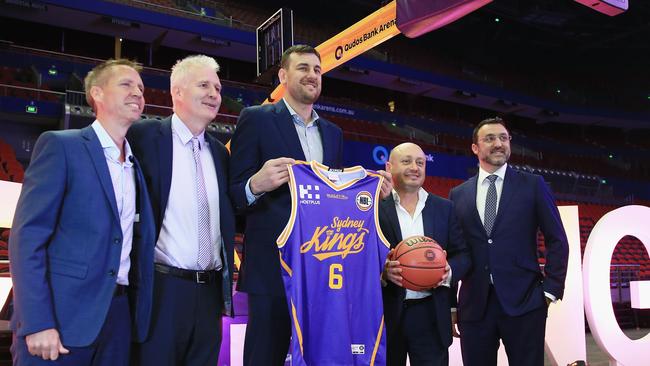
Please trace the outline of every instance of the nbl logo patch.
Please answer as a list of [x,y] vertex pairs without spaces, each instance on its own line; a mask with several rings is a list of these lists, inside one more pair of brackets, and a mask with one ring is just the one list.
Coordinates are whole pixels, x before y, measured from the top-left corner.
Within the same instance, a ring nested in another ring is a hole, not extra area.
[[351,350],[352,354],[361,354],[361,355],[365,354],[365,345],[363,344],[351,344]]
[[356,196],[356,204],[359,209],[364,212],[369,210],[372,206],[373,202],[372,195],[367,191],[361,191],[363,192],[359,192]]

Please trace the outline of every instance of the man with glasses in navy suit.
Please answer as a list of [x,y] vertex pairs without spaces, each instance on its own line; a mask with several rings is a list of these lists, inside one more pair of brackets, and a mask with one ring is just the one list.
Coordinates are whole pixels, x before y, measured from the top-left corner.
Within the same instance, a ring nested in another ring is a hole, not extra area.
[[[453,202],[472,256],[473,268],[462,280],[458,302],[458,311],[451,319],[455,322],[457,316],[464,366],[496,365],[499,340],[503,341],[510,365],[543,365],[545,328],[548,305],[563,296],[568,257],[568,243],[554,199],[542,177],[512,169],[507,163],[511,153],[510,146],[511,136],[503,120],[498,117],[481,121],[474,130],[472,148],[479,161],[479,173],[451,191],[450,198]],[[546,265],[543,272],[539,269],[537,254],[537,234],[539,229],[544,235],[546,251]]]

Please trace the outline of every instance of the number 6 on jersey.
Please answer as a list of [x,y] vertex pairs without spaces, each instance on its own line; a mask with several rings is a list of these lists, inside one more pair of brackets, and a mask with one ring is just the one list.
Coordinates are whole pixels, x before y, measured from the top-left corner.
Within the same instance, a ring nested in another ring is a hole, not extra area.
[[336,290],[341,289],[343,285],[343,277],[342,273],[343,271],[343,267],[341,263],[330,264],[329,271],[329,287]]

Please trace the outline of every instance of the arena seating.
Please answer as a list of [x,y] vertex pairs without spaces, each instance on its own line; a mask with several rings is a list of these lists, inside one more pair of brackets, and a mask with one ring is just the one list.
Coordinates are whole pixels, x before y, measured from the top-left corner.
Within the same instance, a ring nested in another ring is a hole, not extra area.
[[344,138],[349,140],[394,145],[403,141],[403,139],[396,136],[389,131],[382,125],[378,123],[357,119],[348,118],[330,114],[323,113],[326,118],[338,125],[344,131]]
[[[640,179],[647,179],[650,175],[650,166],[646,157],[650,152],[646,149],[639,149],[633,144],[626,144],[630,151],[615,159],[608,159],[610,147],[626,140],[621,136],[615,135],[610,142],[611,133],[589,134],[590,130],[582,131],[585,138],[576,140],[573,134],[557,133],[554,129],[542,128],[529,121],[522,126],[522,118],[517,118],[517,122],[512,124],[514,133],[512,163],[590,175],[611,176]],[[469,147],[471,143],[471,128],[458,119],[457,115],[462,115],[464,119],[481,118],[480,113],[471,108],[455,105],[453,111],[445,112],[445,108],[439,108],[434,118],[437,124],[417,127],[434,138],[420,138],[414,134],[413,140],[426,146],[428,150],[463,155],[471,154]],[[0,82],[14,86],[36,88],[36,83],[30,80],[42,80],[39,88],[43,90],[58,89],[60,85],[49,86],[49,82],[60,84],[60,79],[53,80],[46,77],[45,65],[55,65],[61,74],[72,75],[76,69],[77,74],[88,68],[88,59],[82,58],[76,59],[71,55],[65,59],[52,55],[50,61],[37,54],[37,50],[30,50],[29,59],[37,63],[30,68],[18,68],[8,65],[0,65]],[[391,144],[398,142],[396,132],[401,136],[409,136],[409,123],[390,129],[371,121],[353,122],[343,118],[337,122],[345,130],[346,138],[358,141]],[[144,76],[148,80],[145,95],[148,105],[146,113],[165,115],[169,114],[169,108],[160,108],[156,106],[171,107],[171,101],[168,91],[162,84],[166,83],[169,76],[147,70]],[[7,88],[4,95],[30,100],[48,100],[55,101],[61,97],[52,94],[17,88]],[[257,104],[269,90],[255,86],[257,97],[242,91],[247,88],[241,86],[233,90],[224,89],[224,96],[233,91],[240,95],[244,95],[243,105]],[[221,113],[237,115],[240,108],[230,109],[223,102]],[[440,131],[441,124],[458,131],[453,133]],[[400,120],[409,116],[395,112],[391,117]],[[526,133],[535,136],[536,145],[531,146],[530,138],[525,137]],[[529,154],[517,154],[516,146],[526,150]],[[400,134],[396,129],[407,129]],[[79,65],[70,65],[71,60]],[[154,78],[154,86],[149,86]],[[224,87],[229,82],[224,80]],[[337,118],[329,115],[332,120]]]
[[[650,258],[643,244],[639,239],[631,236],[626,236],[620,240],[615,249],[611,260],[612,268],[612,277],[618,271],[623,270],[626,272],[631,272],[633,279],[650,279]],[[584,254],[584,250],[591,232],[596,223],[607,213],[619,207],[616,206],[585,203],[569,201],[558,201],[558,205],[579,205],[579,211],[580,237],[582,254]],[[538,252],[543,254],[545,249],[544,245],[543,236],[539,232],[538,239]],[[540,264],[544,264],[544,259],[542,255],[540,258]]]
[[[8,229],[4,229],[0,228],[0,261],[4,260],[8,260],[8,245],[10,230]],[[9,267],[8,263],[0,263],[0,274],[3,273],[9,272]]]
[[4,141],[0,140],[0,180],[4,180],[9,181],[18,182],[22,183],[24,175],[24,169],[22,165],[16,159],[15,152],[11,146]]
[[428,191],[441,197],[448,198],[450,190],[454,187],[462,183],[464,181],[460,179],[455,179],[443,177],[439,177],[427,176],[424,183],[423,188]]
[[[577,73],[549,70],[543,73],[543,77],[520,78],[497,65],[486,63],[478,64],[477,60],[457,59],[451,54],[435,49],[426,48],[409,40],[396,38],[392,43],[383,44],[368,52],[366,56],[381,55],[381,60],[439,74],[446,75],[517,91],[526,94],[575,105],[595,106],[610,105],[629,110],[645,111],[647,107],[642,98],[633,98],[645,94],[646,90],[631,90],[622,80],[607,80],[588,78]],[[271,15],[270,11],[235,1],[223,0],[219,2],[200,0],[183,1],[157,0],[148,2],[124,0],[112,0],[112,1],[163,13],[215,23],[250,31],[255,29]],[[294,20],[294,32],[297,41],[313,44],[318,44],[342,30],[324,22],[318,23],[306,21],[297,16]],[[202,6],[216,13],[211,16],[204,16],[198,11]],[[612,89],[619,90],[619,93],[611,93]],[[558,87],[562,89],[562,93],[557,92]],[[536,74],[530,69],[529,75]]]

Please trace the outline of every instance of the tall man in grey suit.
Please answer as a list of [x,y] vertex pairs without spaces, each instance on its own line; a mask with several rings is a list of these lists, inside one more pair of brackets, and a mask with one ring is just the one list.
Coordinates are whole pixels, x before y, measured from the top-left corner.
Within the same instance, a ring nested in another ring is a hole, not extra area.
[[[473,269],[462,281],[458,303],[458,321],[464,365],[496,365],[499,340],[503,341],[510,365],[543,365],[545,327],[548,304],[562,298],[568,258],[568,243],[553,196],[541,176],[514,170],[506,165],[510,155],[510,134],[501,118],[482,120],[474,129],[472,150],[479,160],[479,173],[451,191],[450,198],[454,203],[467,242],[472,252]],[[537,233],[539,229],[544,235],[546,250],[546,264],[543,274],[539,268],[537,254]]]

